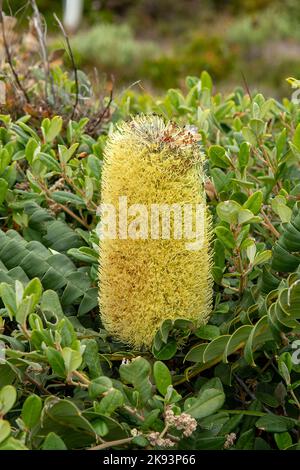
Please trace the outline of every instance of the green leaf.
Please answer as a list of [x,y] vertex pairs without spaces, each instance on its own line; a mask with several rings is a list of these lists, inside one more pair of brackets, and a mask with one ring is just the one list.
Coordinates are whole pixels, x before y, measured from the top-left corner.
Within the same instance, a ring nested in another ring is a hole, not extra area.
[[244,356],[247,363],[255,367],[253,352],[259,343],[267,338],[262,338],[262,335],[265,333],[269,334],[269,327],[268,323],[267,316],[265,316],[260,318],[260,319],[255,325],[252,329],[246,343],[244,350]]
[[212,340],[206,347],[203,353],[203,362],[208,362],[222,355],[229,339],[230,339],[230,335],[222,335]]
[[16,401],[17,397],[16,389],[13,386],[9,385],[5,385],[0,391],[0,416],[3,416],[11,410],[11,409],[14,405]]
[[170,372],[168,368],[164,363],[160,361],[156,361],[154,364],[153,369],[153,374],[156,386],[158,390],[163,396],[166,395],[168,388],[172,383],[172,380]]
[[120,390],[114,389],[110,389],[107,393],[102,399],[97,409],[99,413],[110,416],[117,408],[121,407],[124,403],[124,399],[123,395]]
[[153,345],[152,352],[156,359],[161,360],[168,360],[172,358],[176,353],[177,349],[177,345],[176,340],[172,339],[165,344],[161,346],[163,347],[156,349],[155,345]]
[[218,215],[221,220],[226,222],[230,224],[234,224],[237,223],[238,214],[241,208],[240,204],[239,204],[235,201],[227,200],[229,201],[220,202],[217,206],[216,210]]
[[64,361],[65,367],[65,369],[68,375],[74,371],[74,370],[78,369],[82,362],[82,356],[80,352],[72,349],[68,347],[64,347],[61,353]]
[[284,196],[278,195],[273,199],[271,201],[271,206],[274,212],[278,215],[280,216],[281,222],[285,223],[290,222],[292,214],[292,210],[286,205],[286,200]]
[[99,377],[91,381],[88,391],[89,391],[89,396],[93,399],[97,398],[103,394],[108,392],[109,390],[113,388],[113,385],[111,380],[107,377],[103,376],[104,377]]
[[260,211],[263,200],[263,194],[261,190],[257,191],[250,196],[244,204],[242,208],[250,210],[254,215],[257,215]]
[[40,428],[37,432],[42,436],[46,436],[51,432],[57,433],[64,442],[67,448],[82,448],[89,445],[95,441],[95,432],[92,426],[86,418],[82,414],[78,407],[72,402],[66,399],[59,399],[56,397],[50,397],[46,399],[43,410]]
[[230,158],[226,155],[226,152],[224,148],[218,145],[213,145],[209,148],[208,153],[208,155],[212,166],[215,166],[219,168],[223,168],[225,169],[231,166],[231,162]]
[[235,246],[235,242],[234,237],[231,231],[225,227],[221,226],[219,226],[215,228],[215,232],[219,240],[223,243],[224,247],[230,250],[232,250]]
[[250,264],[253,264],[255,258],[256,252],[256,245],[254,240],[247,239],[242,243],[241,248],[243,251],[246,247],[247,258],[248,257]]
[[46,355],[49,363],[54,373],[58,375],[60,377],[64,377],[66,376],[65,363],[61,353],[54,349],[55,348],[48,347],[46,350]]
[[270,258],[271,260],[272,255],[272,251],[270,250],[266,250],[264,251],[256,254],[256,255],[254,259],[253,264],[254,266],[257,265],[266,263]]
[[260,217],[255,217],[251,211],[247,209],[241,209],[238,214],[238,223],[241,225],[247,223],[247,224],[252,223],[257,223],[261,221]]
[[109,430],[109,429],[106,423],[103,419],[98,419],[91,422],[92,425],[94,430],[98,436],[103,437],[108,434]]
[[184,410],[189,414],[196,419],[200,419],[210,415],[214,413],[223,406],[225,400],[225,396],[224,392],[218,389],[210,388],[212,389],[207,389],[200,393],[198,397],[194,397],[186,399],[184,405]]
[[169,319],[168,319],[164,321],[160,327],[159,332],[161,336],[162,341],[165,343],[167,343],[170,331],[172,330],[173,322]]
[[239,150],[238,157],[238,161],[240,169],[242,170],[247,167],[249,161],[250,155],[250,147],[248,142],[242,142],[242,143]]
[[94,308],[98,306],[98,288],[94,287],[89,289],[88,289],[84,295],[79,306],[78,313],[79,317],[84,315],[90,311]]
[[79,261],[82,261],[86,263],[97,263],[98,261],[98,253],[94,250],[88,247],[82,247],[80,248],[72,248],[67,251],[67,254],[75,259]]
[[46,437],[43,443],[42,448],[44,450],[67,450],[67,448],[63,440],[54,432],[50,432]]
[[13,319],[16,313],[17,308],[16,303],[15,293],[14,290],[9,284],[5,283],[1,283],[0,286],[0,296],[4,304],[4,305],[8,312],[9,316],[11,320]]
[[293,143],[298,150],[300,151],[300,123],[299,123],[296,128],[293,138]]
[[243,127],[242,129],[242,133],[244,137],[245,141],[246,141],[250,144],[254,146],[258,145],[257,144],[257,139],[255,134],[252,129],[251,129],[248,127]]
[[22,409],[21,416],[23,420],[25,425],[28,429],[32,429],[38,422],[41,414],[42,406],[42,401],[40,397],[34,394],[28,396],[25,401],[22,407]]
[[48,118],[44,119],[42,122],[41,128],[44,139],[47,142],[53,142],[53,141],[61,131],[62,130],[63,120],[60,116],[54,116],[51,120]]
[[91,201],[93,197],[94,189],[93,179],[88,176],[86,176],[85,179],[84,191],[85,195],[85,200],[87,201]]
[[74,143],[69,149],[63,145],[58,145],[58,152],[60,161],[65,164],[70,160],[77,149],[79,145],[78,143]]
[[192,347],[185,357],[184,361],[198,362],[202,363],[203,361],[203,354],[205,350],[205,349],[209,343],[202,343]]
[[52,171],[58,173],[60,172],[60,168],[59,164],[55,158],[51,155],[43,152],[41,152],[36,155],[34,162],[34,163],[38,161],[44,164],[46,167],[48,171]]
[[2,444],[0,444],[0,450],[8,450],[12,451],[19,450],[28,450],[28,449],[21,441],[16,439],[13,437],[9,437],[9,438],[2,442]]
[[9,153],[6,148],[2,148],[1,150],[0,148],[0,175],[4,173],[4,172],[8,166],[11,160],[11,157]]
[[151,368],[149,362],[145,359],[139,356],[130,362],[126,364],[121,364],[119,371],[121,379],[126,383],[132,384],[139,393],[141,397],[143,403],[146,403],[150,398],[152,394],[152,388],[151,383],[149,377],[151,372]]
[[278,365],[278,367],[279,373],[284,380],[287,385],[290,385],[291,383],[290,373],[288,368],[284,361],[279,358]]
[[230,336],[224,350],[223,359],[225,363],[229,359],[227,359],[230,354],[232,354],[243,346],[253,328],[249,325],[242,325]]
[[40,150],[41,149],[40,144],[36,139],[32,138],[30,138],[27,143],[25,149],[25,157],[29,164],[31,165],[33,161],[37,156],[39,154]]
[[30,295],[23,299],[22,302],[18,308],[16,314],[16,321],[20,324],[25,326],[26,322],[28,315],[34,311],[35,298],[34,295]]
[[253,449],[254,441],[255,434],[253,429],[250,429],[245,432],[241,434],[236,444],[235,448],[238,450],[251,450]]
[[85,202],[82,198],[82,197],[77,195],[70,192],[58,191],[54,191],[51,195],[52,199],[56,202],[64,205],[67,204],[71,204],[79,208],[85,207]]
[[11,428],[9,422],[4,420],[0,419],[0,443],[4,441],[10,434],[11,432]]
[[213,179],[214,184],[218,193],[224,190],[230,183],[233,173],[231,173],[227,171],[226,173],[219,168],[213,168],[211,171],[211,175]]
[[206,88],[210,91],[212,91],[213,84],[212,79],[208,72],[206,71],[202,71],[200,79],[201,79],[201,87],[202,89]]
[[145,419],[142,424],[142,430],[144,430],[146,431],[151,428],[157,419],[160,413],[160,410],[158,409],[153,409],[146,415]]
[[133,444],[138,446],[141,447],[146,447],[150,444],[149,443],[148,439],[145,439],[147,438],[141,435],[139,435],[135,437],[134,438],[132,441]]
[[280,158],[283,154],[287,139],[287,132],[285,127],[281,132],[276,139],[277,158],[277,159],[281,159]]
[[234,102],[231,100],[230,100],[223,103],[221,104],[216,108],[215,113],[215,118],[217,121],[221,121],[227,116],[234,106]]
[[176,403],[182,399],[182,396],[174,389],[172,385],[170,385],[169,387],[168,385],[167,391],[165,397],[165,402],[171,404]]
[[90,375],[91,378],[95,378],[98,377],[102,375],[102,370],[100,362],[100,358],[98,350],[98,344],[96,340],[94,339],[88,339],[84,341],[85,349],[83,355],[84,362],[85,362],[89,369]]
[[8,182],[2,178],[0,178],[0,206],[5,200],[8,189]]
[[39,278],[35,277],[27,284],[24,290],[23,296],[24,300],[27,296],[33,296],[33,309],[35,306],[40,300],[43,290],[42,284]]
[[288,431],[292,429],[295,425],[296,420],[287,417],[274,415],[273,414],[269,414],[265,416],[260,418],[259,418],[255,425],[259,429],[269,432],[274,433],[280,433]]
[[264,131],[265,127],[265,123],[264,121],[260,119],[254,118],[255,119],[251,119],[249,123],[250,127],[256,136],[260,136]]
[[65,318],[59,299],[58,294],[53,290],[46,290],[43,294],[42,296],[41,303],[40,307],[43,312],[48,312],[55,316],[56,318],[60,319]]
[[214,325],[205,325],[200,327],[195,331],[195,335],[200,338],[210,340],[212,340],[220,336],[220,331],[218,327]]
[[288,432],[285,432],[281,433],[275,433],[274,436],[275,441],[278,447],[278,449],[283,450],[289,447],[293,444],[292,439],[289,433]]

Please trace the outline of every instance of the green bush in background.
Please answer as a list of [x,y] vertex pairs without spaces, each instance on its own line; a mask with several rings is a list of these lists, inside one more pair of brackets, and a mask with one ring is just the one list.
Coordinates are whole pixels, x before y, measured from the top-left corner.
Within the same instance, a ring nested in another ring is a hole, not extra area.
[[79,64],[83,63],[93,65],[98,65],[100,69],[103,67],[107,70],[114,71],[123,70],[123,74],[132,76],[137,67],[144,59],[144,57],[155,57],[158,52],[158,48],[156,44],[149,41],[139,41],[135,39],[131,30],[127,24],[117,25],[107,23],[98,25],[93,27],[88,31],[77,34],[71,41],[71,45]]

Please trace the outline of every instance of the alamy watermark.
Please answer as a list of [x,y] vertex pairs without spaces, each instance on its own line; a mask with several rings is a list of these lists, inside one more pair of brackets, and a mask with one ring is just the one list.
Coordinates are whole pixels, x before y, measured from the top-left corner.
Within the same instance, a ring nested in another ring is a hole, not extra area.
[[99,206],[97,213],[101,218],[100,223],[97,228],[97,232],[100,240],[107,239],[122,239],[143,240],[147,239],[158,240],[184,240],[186,249],[190,251],[195,251],[199,250],[203,247],[205,236],[205,227],[206,221],[204,204],[172,203],[174,204],[136,204],[128,205],[127,196],[119,196],[118,207],[112,204],[104,203]]
[[292,363],[296,365],[299,365],[300,363],[300,339],[293,341],[293,342],[291,346],[294,351],[291,356]]

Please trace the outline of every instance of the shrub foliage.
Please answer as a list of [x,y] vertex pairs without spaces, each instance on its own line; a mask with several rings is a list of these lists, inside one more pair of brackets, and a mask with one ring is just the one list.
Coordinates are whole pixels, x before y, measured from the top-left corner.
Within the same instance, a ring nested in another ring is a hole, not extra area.
[[[282,103],[258,94],[251,96],[239,88],[226,96],[214,92],[210,76],[204,71],[200,77],[187,77],[185,93],[171,88],[161,99],[129,92],[113,103],[114,112],[110,121],[102,121],[98,134],[89,131],[88,118],[64,119],[57,115],[43,118],[26,115],[13,118],[6,114],[1,115],[0,140],[0,299],[0,449],[24,449],[141,448],[174,447],[182,449],[274,449],[299,448],[300,373],[300,324],[300,215],[298,201],[300,197],[300,111],[298,105],[285,98]],[[207,158],[205,187],[214,230],[213,250],[214,309],[208,324],[199,328],[189,320],[164,321],[154,339],[151,351],[134,350],[112,339],[100,323],[97,302],[98,241],[96,228],[98,223],[97,208],[100,200],[103,147],[113,122],[141,113],[153,112],[182,125],[195,126],[201,135],[200,146]]]

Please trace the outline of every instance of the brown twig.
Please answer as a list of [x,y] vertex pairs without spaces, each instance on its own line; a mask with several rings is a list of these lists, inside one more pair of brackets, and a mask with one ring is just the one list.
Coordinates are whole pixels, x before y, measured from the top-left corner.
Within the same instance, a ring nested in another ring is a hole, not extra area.
[[110,107],[113,100],[114,82],[114,78],[115,77],[111,76],[111,82],[109,98],[107,105],[105,106],[99,116],[93,122],[92,121],[88,127],[89,132],[92,132],[99,126],[106,115]]
[[[75,184],[72,179],[67,176],[64,171],[64,169],[62,169],[64,174],[64,178],[67,183],[70,186],[84,198],[85,197],[85,193],[84,190],[83,190],[76,185]],[[92,208],[91,210],[97,211],[98,208],[97,204],[92,201],[90,201],[90,204]]]
[[45,31],[43,31],[41,16],[35,0],[31,0],[31,5],[34,13],[33,20],[34,27],[36,31],[41,50],[42,58],[46,74],[45,87],[45,99],[48,103],[48,93],[47,88],[48,82],[50,83],[52,95],[55,102],[55,93],[53,81],[50,71],[50,67],[49,63],[45,37]]
[[269,219],[267,215],[262,208],[261,213],[262,215],[264,220],[264,224],[263,225],[269,229],[275,236],[277,238],[281,237],[280,236],[280,234],[272,224]]
[[79,102],[79,90],[78,73],[72,49],[70,43],[69,38],[64,27],[62,23],[55,13],[53,15],[60,28],[63,35],[65,39],[67,47],[67,50],[72,64],[73,72],[74,70],[75,90],[75,100],[71,116],[71,120],[74,116]]
[[251,103],[252,101],[252,97],[249,86],[247,82],[246,78],[243,71],[241,69],[241,73],[244,84],[246,91],[249,96]]
[[3,0],[0,0],[0,23],[2,26],[2,35],[3,43],[8,63],[10,67],[12,73],[14,77],[16,83],[18,87],[23,94],[27,103],[30,104],[30,100],[28,95],[21,83],[18,75],[13,65],[12,59],[7,40],[5,32],[4,18],[3,13]]
[[88,230],[90,229],[89,225],[83,219],[78,216],[70,209],[66,206],[62,204],[55,201],[52,197],[51,191],[47,188],[43,182],[39,180],[37,180],[37,182],[42,190],[44,191],[45,195],[47,201],[57,205],[58,207],[68,214],[82,225]]
[[28,381],[34,385],[46,395],[51,395],[51,393],[41,384],[33,378],[27,373],[25,373],[24,376],[26,379]]
[[73,370],[73,375],[77,377],[82,383],[83,384],[89,386],[91,382],[88,378],[86,378],[83,374],[76,370],[74,372]]
[[145,418],[134,409],[129,406],[125,405],[122,407],[132,416],[143,422],[145,421]]
[[81,218],[78,216],[70,209],[66,206],[53,200],[52,198],[46,195],[46,197],[50,202],[54,203],[65,212],[70,215],[70,216],[76,220],[88,230],[90,229],[89,225]]
[[118,446],[129,443],[135,438],[133,437],[129,437],[127,438],[121,439],[103,443],[104,444],[101,444],[91,448],[87,448],[87,450],[101,450],[112,447]]
[[[256,397],[254,393],[252,393],[248,386],[244,383],[244,382],[238,375],[234,373],[235,374],[233,374],[235,378],[238,383],[250,397],[252,400],[256,400]],[[262,407],[266,413],[272,414],[272,412],[264,405],[262,405]]]

